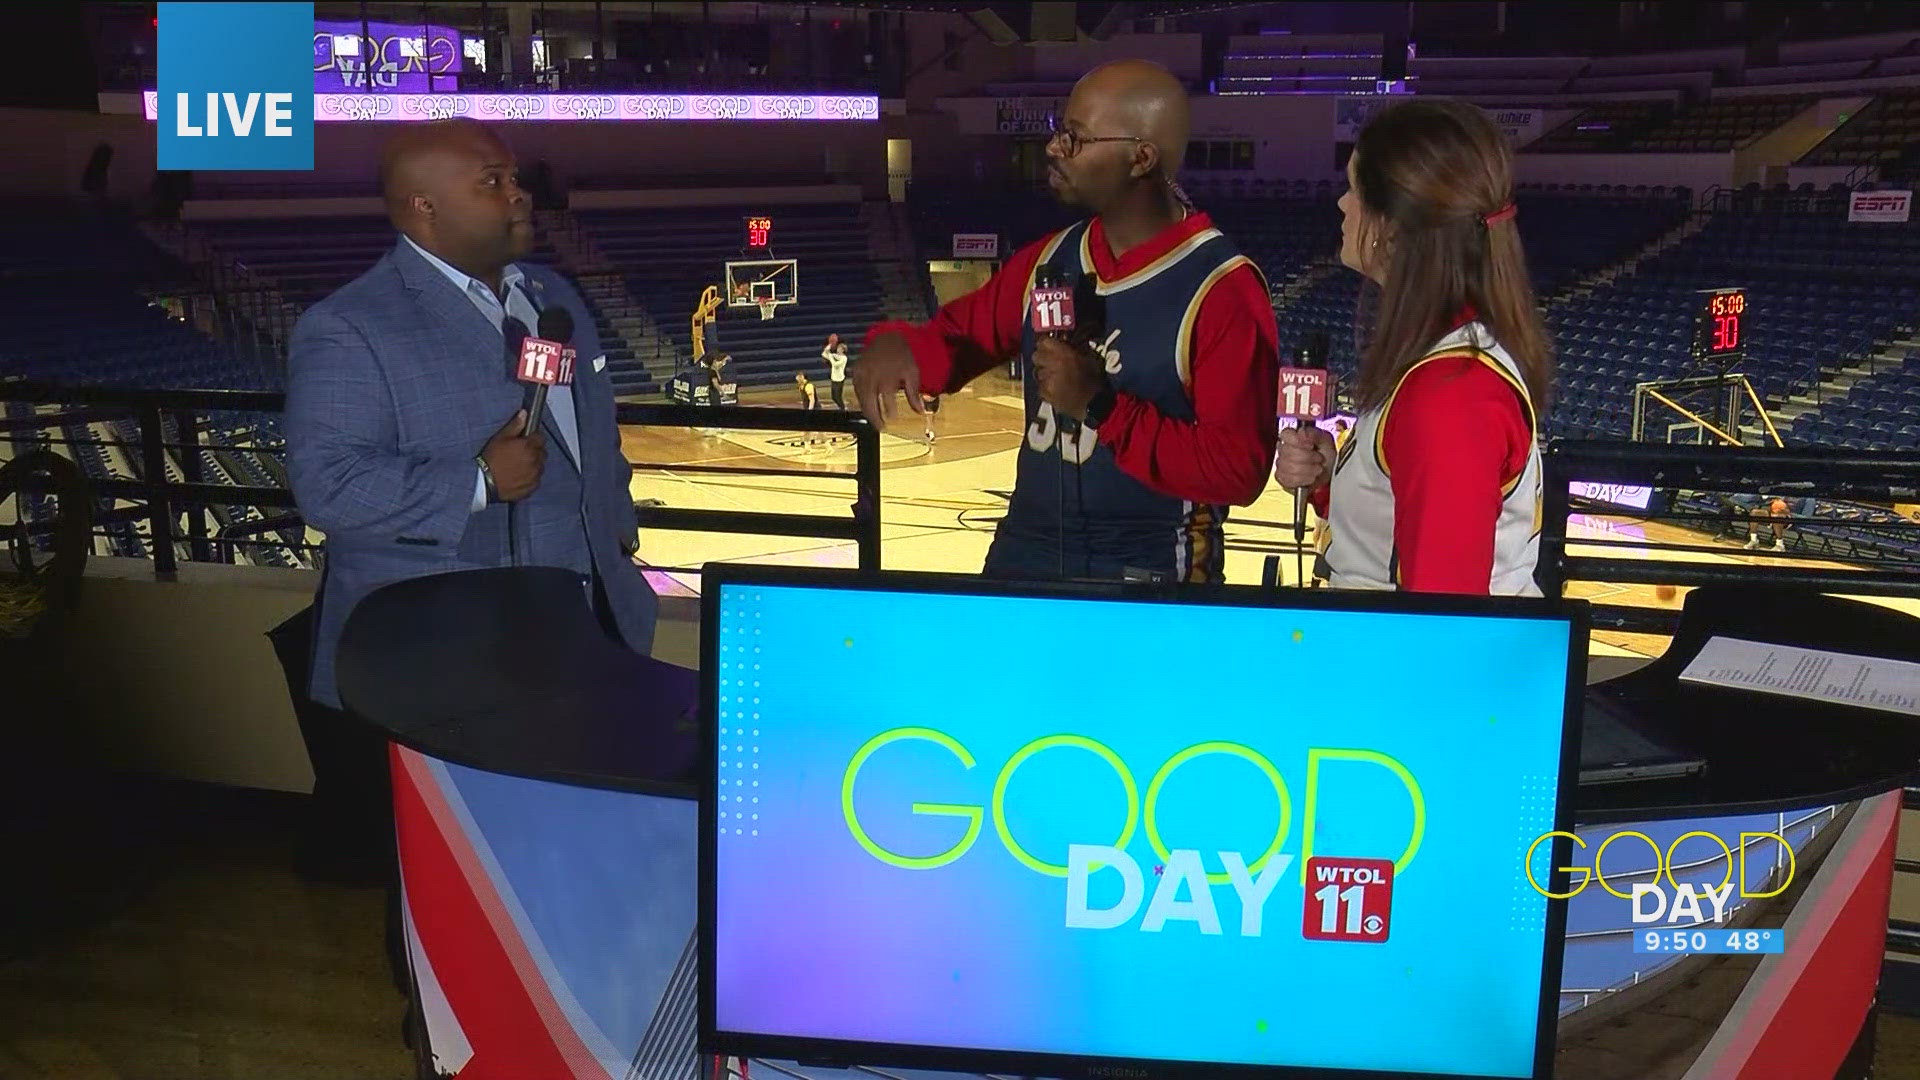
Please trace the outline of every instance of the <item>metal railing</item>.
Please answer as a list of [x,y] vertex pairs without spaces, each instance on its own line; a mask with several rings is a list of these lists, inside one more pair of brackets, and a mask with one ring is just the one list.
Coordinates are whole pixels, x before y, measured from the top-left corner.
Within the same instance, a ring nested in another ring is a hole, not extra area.
[[747,476],[803,475],[851,480],[854,486],[850,517],[744,511],[687,509],[641,505],[641,528],[808,537],[851,540],[857,544],[859,570],[879,570],[881,549],[879,431],[859,413],[827,410],[635,403],[621,403],[616,406],[619,423],[657,427],[714,427],[726,429],[848,433],[855,437],[856,463],[853,473],[824,473],[786,469],[692,464],[632,463],[633,470]]
[[[180,560],[230,562],[238,550],[249,547],[302,548],[270,534],[305,532],[292,493],[284,487],[212,483],[204,473],[201,451],[233,451],[278,456],[282,451],[268,446],[223,446],[202,439],[217,414],[278,414],[284,410],[284,394],[218,390],[144,390],[70,386],[14,380],[0,382],[0,406],[17,402],[36,407],[31,416],[0,409],[0,442],[70,447],[89,446],[123,449],[138,476],[89,476],[89,495],[103,503],[131,502],[96,516],[96,530],[135,519],[146,523],[156,575],[173,576]],[[880,433],[858,413],[769,408],[619,403],[615,415],[621,425],[852,434],[857,458],[852,472],[690,464],[636,463],[633,470],[844,479],[852,484],[848,516],[689,509],[637,504],[642,529],[811,537],[854,541],[861,570],[880,568]],[[136,439],[73,439],[59,433],[61,428],[129,420],[138,425]],[[251,507],[265,512],[263,520],[233,521],[216,527],[209,512],[216,507]],[[51,532],[51,522],[22,523],[30,534]],[[698,568],[662,568],[696,573]]]
[[[1628,485],[1674,496],[1684,492],[1762,494],[1788,499],[1849,501],[1878,506],[1920,502],[1920,452],[1715,446],[1710,447],[1594,441],[1555,441],[1545,455],[1544,503],[1538,578],[1547,596],[1561,595],[1569,581],[1680,586],[1723,585],[1770,585],[1856,595],[1920,597],[1920,565],[1885,560],[1886,569],[1869,566],[1874,560],[1849,552],[1858,568],[1814,567],[1813,561],[1837,561],[1832,553],[1812,551],[1805,541],[1796,542],[1796,550],[1768,554],[1767,566],[1733,561],[1682,561],[1570,554],[1570,546],[1676,553],[1727,553],[1724,547],[1633,539],[1568,538],[1568,524],[1577,502],[1571,490],[1574,483]],[[1601,603],[1593,605],[1594,628],[1668,634],[1677,626],[1678,611]],[[1814,518],[1751,518],[1750,527],[1763,529],[1776,519],[1787,527],[1835,527],[1842,523]],[[1578,506],[1600,515],[1654,517],[1642,512],[1580,502]],[[1722,520],[1678,513],[1659,516],[1683,525]],[[1911,530],[1915,543],[1920,543],[1920,522]]]

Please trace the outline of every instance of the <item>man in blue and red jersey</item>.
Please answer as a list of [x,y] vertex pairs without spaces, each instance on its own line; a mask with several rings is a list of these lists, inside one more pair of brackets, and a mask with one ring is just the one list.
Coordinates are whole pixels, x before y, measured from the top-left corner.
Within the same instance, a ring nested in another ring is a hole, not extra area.
[[[981,288],[944,306],[929,324],[883,323],[873,327],[851,377],[865,413],[879,426],[893,416],[897,392],[918,412],[922,394],[948,394],[1012,357],[1027,357],[1025,438],[1019,450],[1015,488],[985,563],[990,576],[1123,578],[1149,575],[1162,580],[1216,582],[1222,579],[1226,507],[1251,503],[1264,488],[1276,442],[1277,334],[1266,286],[1256,266],[1180,195],[1172,176],[1184,157],[1189,123],[1186,89],[1164,69],[1141,60],[1100,66],[1077,83],[1048,145],[1050,185],[1063,202],[1091,211],[1092,217],[1021,249]],[[1034,336],[1026,313],[1034,276],[1044,265],[1072,280],[1090,274],[1104,303],[1104,322],[1092,340]]]

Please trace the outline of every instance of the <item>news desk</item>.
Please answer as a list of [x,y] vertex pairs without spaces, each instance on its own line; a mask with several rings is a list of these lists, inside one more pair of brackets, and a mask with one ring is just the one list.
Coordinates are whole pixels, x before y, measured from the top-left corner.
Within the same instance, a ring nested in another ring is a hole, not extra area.
[[[631,653],[604,636],[567,571],[525,568],[460,572],[403,582],[371,594],[351,616],[339,651],[339,690],[348,710],[389,735],[405,916],[423,1036],[415,1045],[443,1075],[688,1077],[694,1069],[697,770],[701,752],[696,673]],[[1570,903],[1555,1075],[1567,1080],[1861,1076],[1872,1052],[1873,1002],[1884,946],[1900,793],[1920,762],[1920,726],[1899,716],[1680,683],[1676,676],[1712,635],[1920,661],[1920,623],[1891,609],[1790,590],[1700,588],[1689,595],[1682,625],[1666,655],[1609,682],[1617,697],[1709,763],[1698,778],[1579,787],[1574,812],[1583,839],[1637,828],[1662,843],[1687,832],[1781,831],[1793,846],[1797,872],[1786,890],[1736,912],[1732,925],[1785,926],[1789,947],[1778,956],[1635,955],[1629,926],[1584,924],[1580,896]],[[1732,869],[1723,862],[1682,871],[1712,881]],[[847,1075],[782,1063],[799,1076]]]

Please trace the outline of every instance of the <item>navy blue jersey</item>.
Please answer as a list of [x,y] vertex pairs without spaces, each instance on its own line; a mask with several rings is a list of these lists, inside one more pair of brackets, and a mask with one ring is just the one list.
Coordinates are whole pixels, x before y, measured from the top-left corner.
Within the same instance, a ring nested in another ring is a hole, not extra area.
[[[1110,450],[1085,426],[1065,432],[1051,406],[1039,400],[1036,379],[1025,379],[1026,433],[1018,454],[1016,486],[996,538],[996,547],[1012,542],[1025,552],[1056,551],[1066,576],[1113,576],[1100,568],[1125,567],[1168,574],[1173,581],[1221,581],[1226,506],[1196,503],[1157,492],[1121,470]],[[1207,227],[1142,269],[1115,280],[1097,282],[1097,294],[1104,299],[1105,328],[1093,342],[1116,389],[1149,402],[1168,418],[1194,420],[1190,388],[1192,326],[1205,296],[1228,272],[1251,263],[1219,230]],[[1070,279],[1096,273],[1088,244],[1090,222],[1084,221],[1050,238],[1039,261]],[[1023,319],[1022,356],[1031,358],[1035,340],[1030,321]],[[1083,328],[1089,313],[1075,312]]]

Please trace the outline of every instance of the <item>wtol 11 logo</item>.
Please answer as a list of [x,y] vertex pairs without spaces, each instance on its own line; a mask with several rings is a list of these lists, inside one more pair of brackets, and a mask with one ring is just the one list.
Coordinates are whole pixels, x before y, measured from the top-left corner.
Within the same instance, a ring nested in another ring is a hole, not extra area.
[[[1033,740],[1015,750],[998,769],[988,804],[909,801],[912,815],[963,820],[959,838],[943,850],[924,855],[892,850],[874,837],[856,808],[855,790],[864,768],[898,770],[869,760],[878,752],[902,741],[933,744],[967,771],[978,764],[970,749],[949,734],[931,728],[904,727],[876,734],[853,754],[842,774],[841,809],[851,838],[878,862],[905,870],[934,870],[959,860],[975,846],[989,817],[998,841],[1012,859],[1035,873],[1065,879],[1064,927],[1079,930],[1114,930],[1137,924],[1140,932],[1159,933],[1171,922],[1191,922],[1202,935],[1263,936],[1269,899],[1297,862],[1294,854],[1284,851],[1292,837],[1295,801],[1286,779],[1268,757],[1252,747],[1225,741],[1201,742],[1178,751],[1157,766],[1142,795],[1134,770],[1110,747],[1085,735],[1055,734]],[[1387,940],[1393,880],[1413,859],[1423,843],[1427,810],[1421,784],[1403,764],[1387,754],[1365,749],[1309,747],[1306,751],[1298,882],[1307,892],[1302,905],[1302,936],[1313,940],[1379,942]],[[1064,862],[1049,863],[1022,842],[1009,822],[1009,792],[1017,773],[1037,755],[1064,748],[1091,754],[1118,780],[1125,802],[1112,808],[1116,838],[1106,844],[1066,842]],[[1255,853],[1170,847],[1163,832],[1164,796],[1170,778],[1190,763],[1213,755],[1239,759],[1259,771],[1249,782],[1272,790],[1278,805],[1278,821],[1263,850]],[[1404,789],[1412,823],[1397,859],[1314,856],[1324,766],[1331,762],[1384,770],[1378,781]],[[1096,900],[1093,887],[1097,874],[1116,873],[1120,889]],[[1142,831],[1156,861],[1143,864],[1132,847]],[[1222,910],[1240,917],[1223,921]]]
[[156,127],[157,167],[167,170],[305,171],[313,169],[314,85],[312,70],[313,5],[309,3],[162,3],[157,6],[158,82]]

